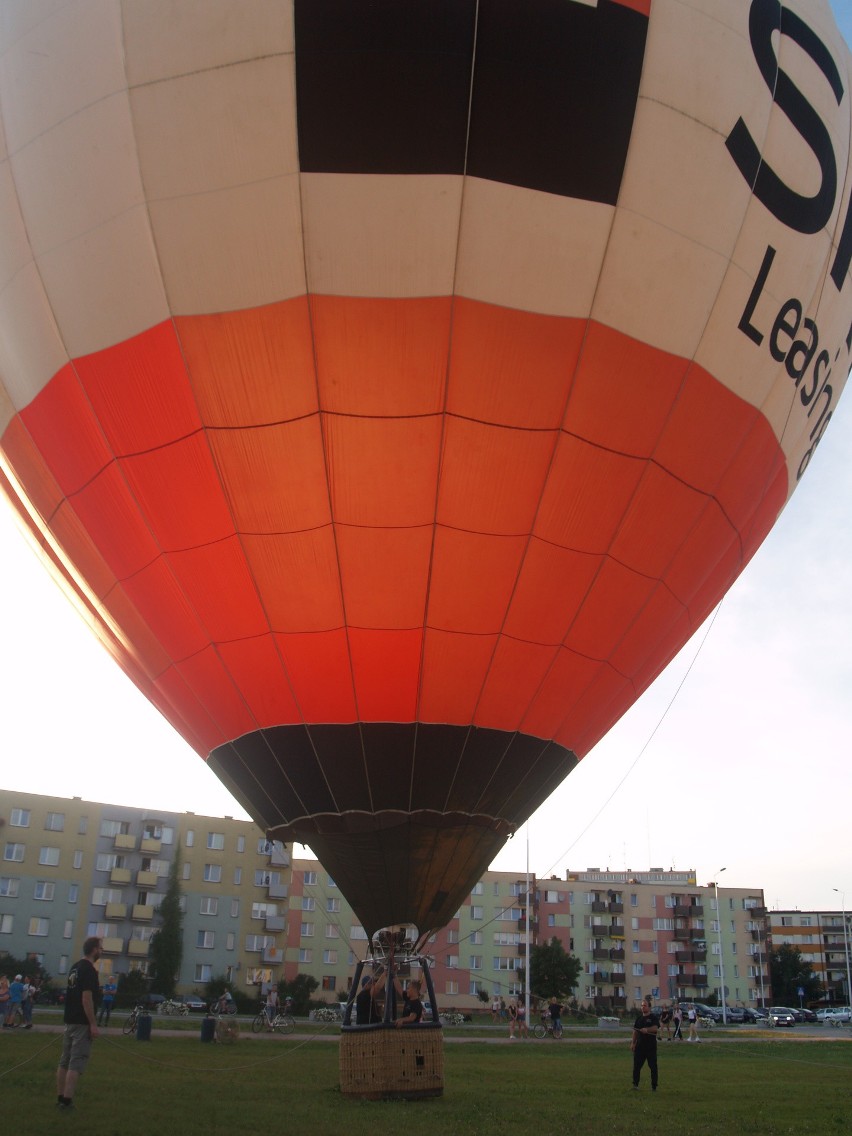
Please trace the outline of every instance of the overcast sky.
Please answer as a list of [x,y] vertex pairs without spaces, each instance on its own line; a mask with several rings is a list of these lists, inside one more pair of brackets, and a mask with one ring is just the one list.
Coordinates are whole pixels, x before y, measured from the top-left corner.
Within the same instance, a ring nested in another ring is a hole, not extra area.
[[[852,909],[852,570],[852,387],[837,409],[817,456],[775,528],[709,624],[702,628],[653,687],[567,779],[529,823],[529,868],[540,875],[563,874],[566,868],[696,868],[700,884],[713,879],[724,866],[721,885],[763,888],[769,907],[840,908],[840,891]],[[2,648],[0,655],[2,706],[1,787],[214,815],[244,815],[225,789],[117,668],[34,558],[0,498],[0,562],[3,566]],[[500,853],[493,867],[523,873],[527,862],[523,830]],[[848,44],[852,42],[852,0],[831,3]]]

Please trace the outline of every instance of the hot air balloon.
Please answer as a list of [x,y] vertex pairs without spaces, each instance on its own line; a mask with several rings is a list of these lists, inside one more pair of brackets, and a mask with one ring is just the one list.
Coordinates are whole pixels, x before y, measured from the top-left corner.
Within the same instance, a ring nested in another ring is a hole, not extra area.
[[749,562],[810,463],[846,381],[851,349],[850,58],[823,0],[382,0],[84,1],[10,0],[0,8],[0,459],[3,485],[119,663],[271,836],[310,844],[370,931],[392,924],[441,927],[511,832],[534,811],[657,676]]

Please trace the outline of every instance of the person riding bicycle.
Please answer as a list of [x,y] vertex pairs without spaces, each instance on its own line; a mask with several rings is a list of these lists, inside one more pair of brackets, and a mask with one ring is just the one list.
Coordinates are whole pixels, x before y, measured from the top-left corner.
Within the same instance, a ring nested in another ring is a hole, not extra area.
[[267,993],[265,1007],[266,1014],[268,1022],[268,1028],[272,1029],[276,1014],[278,1013],[279,1007],[278,986],[273,984]]
[[211,1013],[228,1014],[233,1012],[234,1002],[231,992],[227,989],[211,1004]]

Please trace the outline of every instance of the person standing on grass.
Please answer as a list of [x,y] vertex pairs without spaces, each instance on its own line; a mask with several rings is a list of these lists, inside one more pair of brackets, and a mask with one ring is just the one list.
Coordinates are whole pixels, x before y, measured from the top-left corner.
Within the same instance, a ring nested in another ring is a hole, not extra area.
[[57,1106],[63,1110],[72,1108],[78,1080],[86,1068],[91,1052],[92,1043],[98,1036],[95,1008],[99,992],[98,974],[95,965],[101,954],[101,940],[97,937],[89,937],[84,944],[84,957],[73,966],[68,976],[64,1009],[65,1030],[56,1078],[57,1090]]
[[659,1027],[659,1020],[656,1014],[652,1013],[649,1001],[645,998],[641,1004],[641,1010],[634,1023],[631,1045],[633,1056],[633,1089],[638,1091],[642,1066],[647,1062],[650,1071],[652,1091],[656,1092],[658,1083],[657,1048],[657,1035]]
[[680,1005],[676,1005],[673,1011],[673,1016],[674,1029],[673,1040],[679,1040],[683,1041],[682,1028],[682,1020],[683,1014]]
[[687,1042],[693,1042],[700,1043],[700,1038],[698,1035],[699,1027],[698,1012],[696,1007],[693,1003],[689,1008],[687,1016],[689,1024]]
[[117,983],[114,975],[109,975],[106,980],[103,990],[101,1003],[97,1019],[98,1026],[108,1026],[117,991]]

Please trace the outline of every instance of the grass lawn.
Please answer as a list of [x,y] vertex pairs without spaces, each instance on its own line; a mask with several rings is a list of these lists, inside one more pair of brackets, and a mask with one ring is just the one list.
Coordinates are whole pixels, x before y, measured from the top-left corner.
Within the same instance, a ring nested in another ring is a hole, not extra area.
[[417,1102],[351,1102],[338,1093],[338,1045],[325,1040],[245,1039],[230,1047],[161,1035],[146,1043],[123,1037],[102,1037],[79,1088],[74,1113],[59,1113],[55,1107],[54,1074],[61,1035],[16,1031],[0,1037],[0,1091],[4,1131],[38,1135],[65,1128],[94,1136],[140,1136],[298,1132],[308,1136],[374,1136],[392,1129],[410,1136],[466,1133],[499,1136],[524,1130],[542,1136],[621,1134],[712,1134],[840,1134],[849,1131],[852,1114],[852,1044],[845,1042],[802,1042],[784,1039],[660,1047],[660,1091],[651,1095],[646,1068],[640,1092],[632,1092],[629,1045],[563,1041],[489,1045],[476,1042],[445,1045],[445,1092],[442,1098]]

